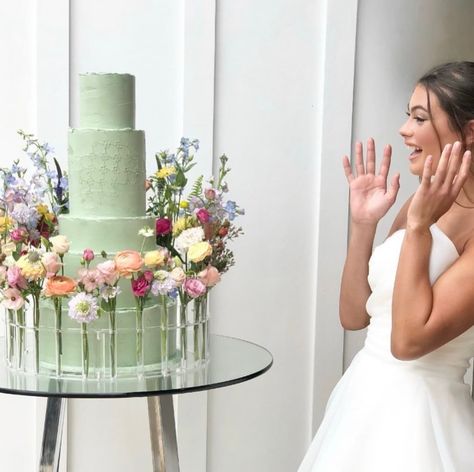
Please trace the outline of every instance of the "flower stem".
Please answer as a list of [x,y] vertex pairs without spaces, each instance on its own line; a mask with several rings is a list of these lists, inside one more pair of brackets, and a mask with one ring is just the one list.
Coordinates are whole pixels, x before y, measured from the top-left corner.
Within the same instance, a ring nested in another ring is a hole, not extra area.
[[161,295],[163,311],[162,313],[161,332],[161,363],[163,372],[167,372],[168,368],[167,363],[168,365],[168,313],[167,298],[165,295]]
[[38,375],[39,371],[39,332],[40,312],[39,299],[39,295],[35,293],[33,296],[34,303],[33,314],[34,331],[35,337],[35,371]]
[[56,318],[55,320],[56,324],[55,328],[56,336],[56,372],[59,377],[61,374],[61,367],[62,345],[62,301],[60,297],[55,297],[54,302]]
[[200,321],[200,300],[196,298],[193,302],[194,308],[194,329],[193,327],[194,333],[194,361],[200,360],[200,352],[199,333],[199,329],[201,324]]
[[139,296],[137,301],[136,318],[136,352],[137,366],[141,366],[143,362],[143,351],[142,347],[143,339],[143,299]]
[[186,362],[187,356],[187,338],[186,334],[187,328],[187,321],[186,317],[187,303],[186,296],[180,294],[180,325],[179,330],[180,328],[181,352],[181,356],[182,366],[184,367]]
[[87,378],[88,377],[89,369],[89,349],[88,344],[87,327],[87,323],[83,323],[81,324],[82,342],[82,356],[83,372],[83,376]]
[[116,361],[115,356],[116,334],[116,319],[115,306],[109,313],[110,337],[111,335],[110,342],[110,347],[111,377],[115,379],[116,373]]
[[14,316],[13,310],[9,309],[8,310],[8,316],[9,334],[10,338],[9,343],[9,348],[8,353],[10,365],[13,361],[14,351],[15,335]]
[[23,358],[24,341],[25,331],[25,319],[24,317],[25,313],[23,308],[22,308],[16,312],[17,318],[17,328],[19,331],[19,347],[18,358],[19,356],[18,364],[19,368],[22,368]]

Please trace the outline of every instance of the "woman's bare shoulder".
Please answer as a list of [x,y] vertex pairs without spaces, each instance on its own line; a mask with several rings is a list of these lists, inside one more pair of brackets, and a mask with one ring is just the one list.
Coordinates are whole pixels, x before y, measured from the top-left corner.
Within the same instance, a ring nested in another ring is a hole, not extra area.
[[407,214],[408,210],[410,204],[414,194],[412,194],[403,205],[396,216],[389,231],[388,237],[390,236],[395,232],[406,227]]

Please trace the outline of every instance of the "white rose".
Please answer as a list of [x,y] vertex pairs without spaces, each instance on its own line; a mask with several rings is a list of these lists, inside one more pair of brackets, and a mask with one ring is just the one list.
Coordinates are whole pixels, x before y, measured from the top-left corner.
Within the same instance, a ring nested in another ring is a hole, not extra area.
[[16,249],[16,244],[12,241],[8,241],[8,242],[2,245],[1,248],[2,252],[8,256],[12,255],[12,254]]
[[181,267],[175,267],[170,273],[170,277],[178,284],[176,285],[181,285],[184,281],[186,277],[186,275],[184,271]]
[[68,251],[70,247],[70,242],[65,235],[57,235],[57,236],[51,237],[49,240],[52,245],[52,248],[54,252],[62,256],[63,255],[68,252]]
[[183,255],[186,254],[189,247],[198,242],[201,242],[204,238],[204,232],[202,227],[193,227],[195,228],[190,228],[183,231],[181,233],[175,240],[175,249]]

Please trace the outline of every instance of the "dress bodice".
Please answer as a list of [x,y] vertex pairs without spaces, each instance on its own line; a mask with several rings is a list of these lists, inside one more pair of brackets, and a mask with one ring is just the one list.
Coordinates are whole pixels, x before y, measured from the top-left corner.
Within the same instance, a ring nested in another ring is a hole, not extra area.
[[[474,356],[474,326],[456,338],[432,352],[413,361],[401,361],[392,356],[390,348],[392,301],[392,297],[398,261],[405,230],[402,229],[394,233],[381,244],[375,248],[369,263],[369,274],[368,279],[372,292],[367,302],[366,309],[371,318],[364,347],[364,350],[384,360],[394,363],[402,363],[408,368],[425,370],[446,377],[459,379],[463,378],[468,367],[470,359]],[[434,224],[430,229],[432,234],[433,241],[431,251],[429,267],[430,284],[434,284],[438,277],[455,262],[459,255],[453,242]]]

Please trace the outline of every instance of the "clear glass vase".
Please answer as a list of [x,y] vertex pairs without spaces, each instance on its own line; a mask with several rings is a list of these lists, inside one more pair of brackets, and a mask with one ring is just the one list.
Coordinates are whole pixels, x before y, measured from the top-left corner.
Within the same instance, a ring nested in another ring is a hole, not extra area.
[[192,299],[184,303],[181,300],[178,305],[179,317],[180,324],[178,330],[179,334],[181,358],[181,363],[180,368],[183,370],[199,367],[207,363],[209,356],[209,307],[207,293],[206,295]]
[[115,308],[109,311],[102,309],[100,318],[86,325],[78,323],[67,316],[67,299],[41,300],[41,304],[28,303],[30,309],[6,312],[5,323],[6,349],[4,355],[9,368],[31,374],[37,373],[55,378],[113,379],[146,376],[168,375],[174,371],[199,367],[209,359],[208,347],[209,317],[207,297],[192,299],[184,305],[179,299],[162,296],[143,304],[142,314],[138,317],[135,309]]

